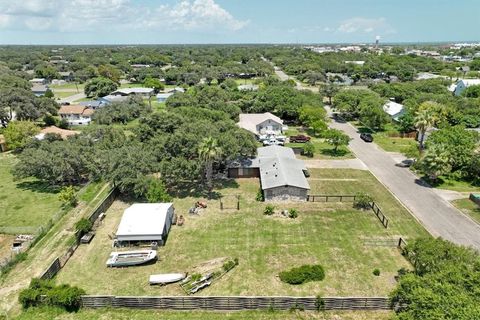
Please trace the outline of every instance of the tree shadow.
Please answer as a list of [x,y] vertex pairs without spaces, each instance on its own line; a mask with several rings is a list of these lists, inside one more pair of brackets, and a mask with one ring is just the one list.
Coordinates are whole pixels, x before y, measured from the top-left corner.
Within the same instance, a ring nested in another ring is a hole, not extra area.
[[238,188],[239,184],[233,179],[218,179],[213,181],[213,188],[214,190],[210,191],[201,183],[197,183],[185,184],[180,188],[172,192],[172,196],[179,198],[185,198],[189,197],[200,198],[205,198],[209,200],[217,200],[222,198],[222,194],[216,190],[219,190],[229,188]]
[[320,152],[322,155],[334,157],[340,157],[345,156],[348,152],[349,151],[342,149],[338,149],[335,153],[333,149],[321,149]]
[[442,184],[443,182],[444,181],[440,178],[438,178],[435,182],[431,180],[424,176],[419,179],[415,179],[415,183],[423,187],[430,188],[434,188]]
[[61,188],[60,186],[53,186],[41,181],[25,181],[21,182],[18,182],[16,186],[21,189],[40,193],[49,193],[54,194],[59,192]]

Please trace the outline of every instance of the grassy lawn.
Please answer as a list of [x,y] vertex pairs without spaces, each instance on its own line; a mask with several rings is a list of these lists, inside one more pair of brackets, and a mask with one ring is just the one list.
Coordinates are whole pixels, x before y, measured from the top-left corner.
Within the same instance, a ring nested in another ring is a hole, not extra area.
[[[166,245],[158,250],[159,259],[158,263],[131,268],[115,269],[105,267],[106,260],[112,249],[109,235],[115,233],[123,212],[130,204],[118,199],[106,213],[106,217],[91,244],[80,247],[57,277],[57,282],[78,285],[91,294],[144,295],[184,295],[177,284],[161,287],[148,286],[148,276],[152,274],[174,272],[191,272],[194,267],[211,260],[222,257],[238,257],[240,264],[212,286],[198,293],[198,295],[291,295],[300,296],[320,294],[326,296],[383,296],[388,294],[395,285],[394,275],[400,267],[410,267],[395,247],[373,245],[367,240],[378,239],[397,239],[400,235],[409,238],[426,235],[425,231],[377,180],[367,171],[313,169],[311,175],[310,182],[313,194],[326,193],[353,193],[359,190],[366,190],[373,195],[391,221],[391,228],[385,230],[371,211],[356,211],[350,203],[277,203],[277,209],[297,208],[299,216],[296,220],[262,215],[265,204],[254,201],[259,186],[258,179],[240,179],[228,186],[215,190],[222,195],[241,195],[240,211],[219,209],[219,200],[209,200],[207,209],[198,216],[189,216],[188,211],[198,197],[174,198],[177,215],[184,215],[186,222],[183,227],[173,226]],[[297,286],[291,286],[280,281],[277,276],[279,272],[295,266],[313,263],[322,264],[326,271],[326,279],[321,282],[312,282]],[[376,267],[382,271],[378,278],[371,274]]]
[[[312,136],[312,133],[306,131],[299,127],[291,127],[284,133],[287,137],[300,134],[309,135],[313,144],[315,148],[315,152],[313,157],[311,158],[303,156],[297,156],[300,158],[305,160],[312,159],[351,159],[355,158],[355,157],[348,147],[339,147],[336,154],[333,153],[333,146],[330,145],[322,139],[318,138]],[[289,147],[298,147],[302,148],[306,145],[303,143],[288,143],[284,146]]]
[[147,310],[115,309],[89,309],[81,310],[76,313],[67,313],[54,309],[40,309],[36,308],[26,311],[15,319],[20,320],[49,320],[53,319],[62,320],[74,320],[78,319],[87,320],[99,319],[124,320],[150,320],[157,319],[180,320],[199,320],[203,319],[216,320],[248,320],[252,319],[267,320],[303,320],[305,319],[320,320],[387,320],[392,318],[392,312],[372,311],[368,312],[362,311],[353,311],[347,312],[338,311],[320,312],[322,313],[293,311],[289,312],[269,311],[220,312],[190,311],[169,311]]
[[59,85],[49,85],[49,88],[54,89],[52,90],[59,89],[75,89],[75,91],[78,87],[79,92],[82,92],[85,86],[85,84],[84,84],[66,83],[65,84]]
[[153,112],[158,112],[164,110],[166,106],[165,102],[159,102],[152,99],[152,101],[151,103]]
[[8,153],[0,153],[0,231],[5,228],[4,232],[8,233],[8,227],[26,227],[34,230],[45,223],[49,219],[60,209],[61,204],[58,199],[57,190],[54,190],[33,179],[26,179],[15,182],[11,171],[16,161],[15,155]]
[[131,88],[144,87],[143,83],[122,83],[119,88],[120,89],[127,88]]
[[476,192],[480,191],[480,186],[476,185],[474,185],[470,182],[461,180],[454,180],[447,178],[449,177],[442,176],[437,179],[437,181],[435,184],[429,183],[435,187],[440,189],[451,190],[459,192]]
[[469,199],[460,199],[452,202],[454,205],[456,207],[464,213],[471,217],[475,221],[480,224],[480,207]]
[[56,99],[61,99],[69,97],[78,94],[75,92],[54,92],[54,95]]
[[411,138],[400,138],[390,137],[384,133],[375,133],[374,136],[374,142],[384,150],[388,152],[393,152],[404,153],[409,147],[418,145],[415,139]]

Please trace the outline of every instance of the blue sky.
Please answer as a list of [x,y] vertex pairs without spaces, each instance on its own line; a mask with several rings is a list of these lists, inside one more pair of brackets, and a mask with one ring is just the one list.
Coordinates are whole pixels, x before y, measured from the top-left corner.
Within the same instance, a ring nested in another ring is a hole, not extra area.
[[312,43],[373,42],[377,35],[385,42],[480,41],[480,0],[287,0],[71,0],[0,0],[0,44],[53,44],[202,43]]

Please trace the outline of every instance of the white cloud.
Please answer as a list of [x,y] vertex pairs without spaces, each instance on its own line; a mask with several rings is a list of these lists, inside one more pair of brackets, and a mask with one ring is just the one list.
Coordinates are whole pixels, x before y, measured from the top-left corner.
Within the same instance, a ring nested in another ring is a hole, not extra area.
[[373,18],[355,17],[342,21],[336,30],[342,33],[373,33],[373,32],[385,34],[394,33],[395,31],[387,22],[385,18]]
[[136,29],[141,30],[178,30],[199,31],[212,30],[216,31],[227,30],[235,31],[243,28],[248,22],[237,19],[213,0],[186,0],[178,1],[172,5],[162,4],[152,7],[140,5],[133,0],[26,0],[20,1],[0,0],[0,23],[0,27],[4,28],[13,26],[20,29],[25,28],[32,30],[74,31],[85,31],[106,30],[119,31]]

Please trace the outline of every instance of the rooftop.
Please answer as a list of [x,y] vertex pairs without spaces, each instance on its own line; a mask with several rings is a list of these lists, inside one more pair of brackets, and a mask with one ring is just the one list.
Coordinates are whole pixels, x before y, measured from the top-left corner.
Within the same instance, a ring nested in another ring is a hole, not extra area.
[[143,236],[162,235],[166,221],[168,211],[173,205],[173,203],[136,203],[127,208],[124,212],[116,234],[117,236]]
[[65,139],[69,137],[80,133],[81,132],[71,130],[67,130],[59,128],[55,126],[50,126],[41,130],[41,132],[34,137],[38,139],[39,140],[43,140],[46,134],[51,133],[60,135],[63,139]]
[[74,114],[88,116],[92,115],[94,112],[94,110],[82,105],[62,105],[57,113],[66,115],[70,114]]
[[278,117],[268,112],[264,113],[252,114],[240,114],[239,117],[239,121],[237,124],[238,126],[247,130],[255,133],[257,132],[256,127],[259,124],[267,120],[272,120],[278,123],[283,125],[283,120],[282,120]]

